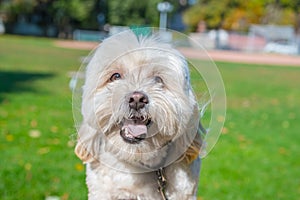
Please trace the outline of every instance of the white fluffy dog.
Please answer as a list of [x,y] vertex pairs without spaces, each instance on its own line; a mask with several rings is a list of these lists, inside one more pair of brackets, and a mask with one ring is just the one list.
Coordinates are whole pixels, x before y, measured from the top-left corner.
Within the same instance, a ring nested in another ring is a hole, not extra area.
[[83,88],[82,107],[83,122],[79,130],[78,142],[75,151],[78,157],[87,164],[87,182],[90,200],[102,199],[107,200],[127,199],[146,200],[157,200],[161,199],[178,200],[196,199],[197,187],[199,176],[200,160],[198,156],[201,145],[201,138],[198,130],[199,122],[199,108],[189,82],[189,73],[186,61],[183,56],[169,45],[159,40],[159,37],[136,36],[133,32],[127,31],[104,40],[94,53],[87,67],[85,81]]

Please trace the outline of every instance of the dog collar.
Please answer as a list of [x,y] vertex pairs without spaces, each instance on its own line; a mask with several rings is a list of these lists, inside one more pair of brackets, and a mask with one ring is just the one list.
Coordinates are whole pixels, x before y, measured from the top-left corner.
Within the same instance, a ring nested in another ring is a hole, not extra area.
[[156,172],[157,178],[158,188],[158,192],[160,193],[163,200],[168,200],[167,196],[166,195],[165,190],[167,185],[167,181],[165,176],[164,173],[164,168],[159,168]]

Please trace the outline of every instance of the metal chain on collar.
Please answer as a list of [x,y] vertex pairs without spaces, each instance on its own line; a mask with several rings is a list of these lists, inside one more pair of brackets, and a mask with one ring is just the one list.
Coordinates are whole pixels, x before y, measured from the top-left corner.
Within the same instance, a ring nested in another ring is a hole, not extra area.
[[158,180],[157,179],[158,184],[159,188],[158,186],[158,191],[161,195],[163,200],[168,200],[167,196],[166,198],[165,190],[167,185],[167,181],[164,174],[164,168],[159,168],[156,172],[156,173]]

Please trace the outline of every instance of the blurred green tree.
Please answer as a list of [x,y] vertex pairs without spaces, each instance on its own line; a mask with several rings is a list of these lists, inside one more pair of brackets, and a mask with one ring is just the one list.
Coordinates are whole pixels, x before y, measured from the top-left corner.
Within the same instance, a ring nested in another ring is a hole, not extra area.
[[62,37],[67,37],[70,35],[73,26],[79,26],[88,19],[92,10],[94,7],[97,0],[87,0],[83,1],[79,0],[7,0],[0,2],[0,11],[5,14],[7,23],[10,24],[18,23],[19,20],[25,20],[26,22],[33,23],[37,24],[46,29],[50,25],[52,24],[57,27],[58,31],[58,35]]
[[110,24],[119,25],[146,25],[144,24],[157,26],[159,18],[159,14],[157,10],[157,4],[162,1],[160,0],[143,1],[129,0],[125,0],[121,1],[117,0],[109,0],[108,3],[109,12],[108,15],[108,20]]
[[240,0],[199,0],[197,4],[189,8],[184,14],[184,21],[190,28],[193,31],[197,29],[197,26],[200,21],[205,21],[208,28],[215,29],[223,28],[229,30],[246,31],[250,24],[276,24],[280,25],[287,24],[293,24],[296,28],[299,27],[300,19],[300,0],[250,0],[246,1]]
[[[37,25],[44,30],[46,36],[49,29],[57,29],[58,36],[66,38],[70,37],[71,33],[74,28],[79,28],[99,30],[103,30],[104,25],[106,24],[126,26],[158,26],[159,22],[159,13],[157,9],[157,5],[162,0],[135,1],[137,0],[84,0],[86,1],[78,0],[0,0],[0,12],[6,16],[6,24],[10,24],[11,28],[22,19],[26,23]],[[183,7],[178,0],[168,0],[173,6],[173,12],[176,12]],[[170,20],[172,13],[168,15]],[[187,1],[185,3],[186,6]]]
[[50,12],[53,16],[54,22],[57,26],[58,27],[59,37],[68,37],[68,34],[71,34],[72,27],[72,23],[73,24],[77,22],[81,22],[88,18],[89,15],[94,6],[94,0],[87,0],[83,1],[79,0],[65,0],[53,1],[49,0],[52,2],[50,10]]
[[36,0],[18,0],[20,1],[14,0],[9,0],[5,1],[1,1],[0,4],[0,10],[1,12],[6,14],[7,21],[17,21],[18,19],[18,17],[22,16],[27,15],[33,12],[34,7],[36,6],[37,2]]

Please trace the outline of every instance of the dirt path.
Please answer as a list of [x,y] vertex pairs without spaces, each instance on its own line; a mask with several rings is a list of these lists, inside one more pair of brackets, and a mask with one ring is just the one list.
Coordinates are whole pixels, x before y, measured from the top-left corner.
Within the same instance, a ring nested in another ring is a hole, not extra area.
[[[300,56],[283,55],[279,54],[254,53],[237,52],[233,51],[220,51],[214,50],[212,51],[208,51],[208,55],[215,61],[219,61],[234,62],[239,63],[260,64],[270,65],[287,66],[291,66],[300,67]],[[203,52],[198,50],[187,48],[182,48],[181,51],[184,55],[185,56],[189,58],[199,58]]]
[[99,43],[95,42],[80,41],[66,40],[58,40],[54,42],[54,45],[60,47],[67,48],[76,49],[91,50],[95,48]]
[[[221,61],[241,63],[261,64],[270,65],[287,66],[291,66],[300,67],[300,56],[295,56],[275,54],[250,53],[241,52],[227,51],[221,51],[211,50],[213,51],[208,51],[208,55],[215,61]],[[90,50],[94,49],[99,43],[95,42],[89,42],[66,40],[58,40],[54,42],[54,45],[65,48],[79,49]],[[203,53],[202,51],[190,48],[180,48],[180,50],[186,57],[191,58],[196,58],[194,59],[200,58]]]

